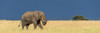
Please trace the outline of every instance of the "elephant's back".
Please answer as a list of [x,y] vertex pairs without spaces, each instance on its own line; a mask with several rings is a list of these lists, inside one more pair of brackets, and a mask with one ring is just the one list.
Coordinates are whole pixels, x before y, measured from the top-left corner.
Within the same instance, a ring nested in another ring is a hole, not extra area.
[[24,16],[31,15],[33,13],[29,11],[27,11],[27,12],[22,15]]

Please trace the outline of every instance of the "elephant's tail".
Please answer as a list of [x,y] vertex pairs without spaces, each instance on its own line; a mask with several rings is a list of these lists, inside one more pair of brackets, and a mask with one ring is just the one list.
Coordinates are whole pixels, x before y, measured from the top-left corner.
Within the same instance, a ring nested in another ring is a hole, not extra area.
[[21,23],[18,25],[19,28]]

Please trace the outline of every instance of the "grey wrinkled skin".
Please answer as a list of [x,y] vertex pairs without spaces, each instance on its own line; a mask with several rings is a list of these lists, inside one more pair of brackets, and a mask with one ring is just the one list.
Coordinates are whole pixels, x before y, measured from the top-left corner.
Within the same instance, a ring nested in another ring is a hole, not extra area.
[[[36,29],[38,25],[42,30],[43,28],[40,22],[41,20],[44,27],[45,26],[47,22],[45,15],[42,11],[34,11],[32,12],[28,11],[22,15],[21,21],[22,25],[22,29],[24,29],[25,25],[27,30],[30,24],[32,24],[34,25],[34,29]],[[20,25],[19,24],[19,26],[20,26]]]

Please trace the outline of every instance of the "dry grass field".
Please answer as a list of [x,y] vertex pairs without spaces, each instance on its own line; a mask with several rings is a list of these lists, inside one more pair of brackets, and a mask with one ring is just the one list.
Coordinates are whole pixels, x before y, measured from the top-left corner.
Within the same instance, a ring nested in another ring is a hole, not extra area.
[[46,26],[44,26],[44,30],[41,30],[38,26],[36,30],[33,29],[33,25],[32,23],[29,27],[29,30],[24,29],[23,31],[21,27],[22,26],[18,27],[18,24],[20,24],[20,21],[16,21],[6,20],[0,20],[0,33],[100,33],[100,21],[73,21],[67,20],[69,21],[63,21],[59,20],[59,21],[56,20],[52,21],[48,21]]

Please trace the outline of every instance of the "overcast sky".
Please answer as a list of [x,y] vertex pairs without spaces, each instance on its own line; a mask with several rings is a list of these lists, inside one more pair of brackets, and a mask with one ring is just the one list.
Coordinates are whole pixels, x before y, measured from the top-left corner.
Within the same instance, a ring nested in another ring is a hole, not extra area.
[[46,15],[47,19],[58,18],[58,19],[62,18],[63,19],[64,18],[69,20],[72,19],[73,16],[77,15],[81,15],[85,17],[86,18],[94,20],[100,20],[100,0],[0,0],[0,19],[7,19],[12,18],[10,19],[19,18],[20,19],[24,12],[25,13],[27,11],[33,11],[38,10],[43,11]]

